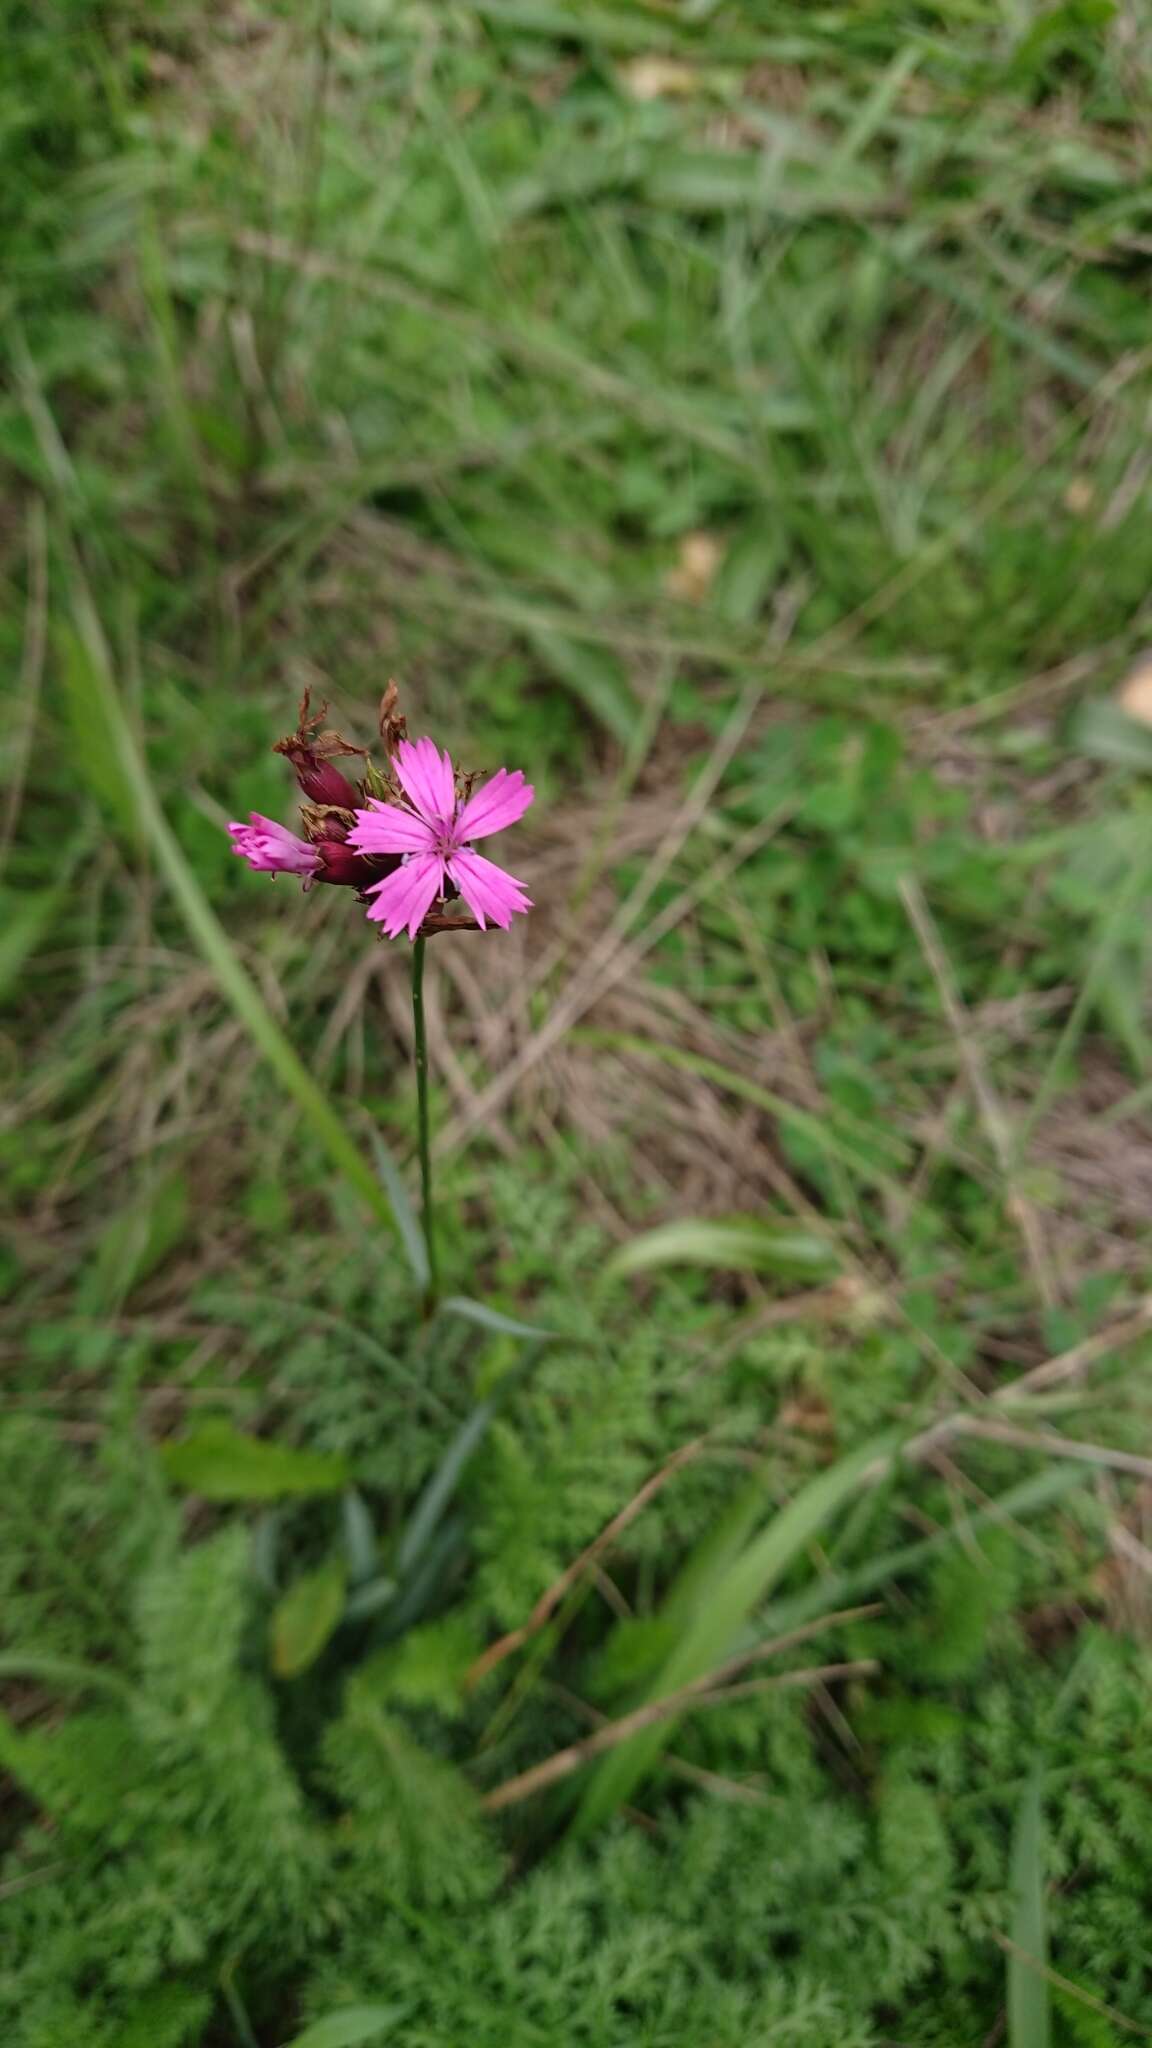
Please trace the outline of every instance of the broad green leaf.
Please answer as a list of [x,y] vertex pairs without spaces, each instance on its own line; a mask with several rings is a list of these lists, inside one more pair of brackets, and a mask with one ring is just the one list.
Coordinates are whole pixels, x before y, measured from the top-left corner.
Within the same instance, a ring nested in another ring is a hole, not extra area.
[[161,1457],[168,1476],[176,1484],[207,1499],[242,1502],[331,1493],[341,1490],[349,1481],[347,1462],[338,1455],[299,1450],[245,1434],[224,1418],[204,1421],[182,1439],[161,1446]]
[[1026,1787],[1016,1815],[1012,1854],[1012,1944],[1007,1963],[1008,2048],[1051,2048],[1051,1997],[1047,1969],[1047,1922],[1044,1865],[1044,1835],[1041,1775],[1035,1774]]
[[[892,1444],[871,1442],[814,1479],[751,1540],[744,1540],[751,1519],[764,1511],[764,1484],[759,1478],[752,1481],[702,1547],[704,1563],[690,1558],[685,1577],[692,1592],[686,1600],[683,1585],[673,1588],[667,1605],[680,1624],[679,1641],[637,1705],[665,1699],[708,1673],[728,1655],[742,1628],[791,1566],[858,1489],[866,1475],[891,1456]],[[574,1824],[578,1834],[587,1834],[628,1801],[654,1766],[673,1737],[678,1719],[670,1715],[620,1745],[601,1760],[581,1801]]]
[[293,1677],[305,1671],[319,1656],[342,1617],[345,1605],[346,1571],[342,1560],[334,1558],[302,1576],[287,1589],[277,1604],[270,1621],[271,1666],[278,1677]]
[[737,1218],[727,1221],[687,1218],[659,1226],[630,1241],[611,1258],[605,1271],[614,1279],[672,1265],[699,1266],[732,1270],[766,1271],[783,1275],[828,1278],[839,1269],[835,1252],[825,1237],[791,1224],[762,1222],[754,1218]]
[[390,2028],[404,2017],[404,2008],[396,2006],[364,2005],[346,2008],[328,2015],[315,2022],[285,2044],[283,2048],[359,2048],[359,2044],[377,2041],[386,2028]]

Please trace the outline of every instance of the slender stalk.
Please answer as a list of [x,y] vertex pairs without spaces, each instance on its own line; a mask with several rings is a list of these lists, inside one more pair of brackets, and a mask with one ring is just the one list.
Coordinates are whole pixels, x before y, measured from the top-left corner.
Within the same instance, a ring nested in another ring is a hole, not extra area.
[[425,1316],[430,1316],[438,1305],[439,1285],[431,1158],[427,1047],[423,988],[426,940],[419,936],[414,942],[412,960],[412,997],[418,1105],[418,1136],[422,1199],[422,1217],[428,1264],[428,1278],[424,1303]]

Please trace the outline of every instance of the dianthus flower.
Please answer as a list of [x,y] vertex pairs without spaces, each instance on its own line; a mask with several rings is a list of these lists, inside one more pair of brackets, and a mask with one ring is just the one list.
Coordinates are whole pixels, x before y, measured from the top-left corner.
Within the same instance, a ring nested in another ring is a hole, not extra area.
[[430,910],[448,891],[461,897],[483,931],[489,922],[507,930],[513,916],[532,907],[522,883],[501,867],[473,851],[471,841],[489,837],[518,821],[533,801],[534,790],[521,771],[502,768],[471,795],[458,792],[456,774],[449,756],[427,738],[414,742],[400,740],[392,766],[407,803],[393,803],[374,799],[356,811],[356,823],[347,835],[347,844],[363,856],[400,855],[401,866],[366,888],[369,919],[380,922],[389,938],[404,932],[414,941]]

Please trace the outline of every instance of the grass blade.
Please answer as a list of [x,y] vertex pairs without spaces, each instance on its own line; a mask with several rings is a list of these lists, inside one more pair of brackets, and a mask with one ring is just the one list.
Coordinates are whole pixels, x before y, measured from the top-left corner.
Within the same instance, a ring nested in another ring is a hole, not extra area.
[[415,1211],[399,1168],[381,1137],[374,1131],[371,1141],[379,1175],[392,1209],[394,1219],[417,1287],[423,1295],[430,1285],[430,1263],[424,1231]]
[[391,1606],[399,1591],[398,1581],[381,1576],[364,1582],[349,1594],[344,1611],[345,1619],[350,1622],[362,1621],[382,1612]]
[[80,1287],[79,1298],[84,1310],[97,1318],[113,1316],[138,1285],[149,1276],[180,1242],[186,1227],[190,1206],[188,1180],[179,1169],[161,1175],[149,1174],[123,1207],[115,1211],[101,1231],[90,1267]]
[[[534,1371],[546,1340],[522,1324],[514,1333],[538,1336],[512,1369],[503,1374],[489,1395],[480,1400],[460,1427],[417,1502],[403,1534],[397,1555],[397,1568],[410,1579],[414,1569],[419,1568],[436,1535],[457,1488],[462,1473],[482,1441],[492,1421],[505,1402]],[[501,1328],[512,1319],[498,1318]],[[483,1307],[479,1304],[467,1304],[474,1309]]]
[[104,1667],[91,1665],[78,1659],[33,1651],[14,1650],[0,1653],[0,1678],[26,1679],[57,1689],[101,1692],[119,1699],[130,1698],[131,1689],[127,1682],[113,1671]]
[[633,738],[638,718],[638,711],[621,663],[607,650],[540,629],[530,636],[541,659],[555,676],[622,746],[627,747]]
[[444,1299],[440,1304],[441,1312],[456,1315],[492,1333],[541,1342],[557,1341],[560,1333],[512,1317],[468,1297],[454,1296]]
[[91,836],[86,830],[66,849],[61,862],[61,878],[49,886],[31,893],[18,893],[13,889],[0,891],[0,998],[18,986],[25,965],[40,945],[58,914],[72,896],[72,873],[90,846]]
[[1044,1838],[1041,1776],[1038,1772],[1028,1783],[1017,1813],[1012,1850],[1012,1889],[1014,1902],[1011,1943],[1007,1966],[1008,2048],[1051,2048],[1051,2001],[1047,1967],[1047,1927],[1044,1870]]
[[828,1156],[858,1174],[861,1179],[882,1188],[894,1185],[889,1175],[853,1141],[858,1130],[862,1144],[889,1157],[894,1167],[905,1167],[910,1156],[907,1144],[893,1133],[840,1110],[836,1112],[842,1125],[851,1126],[852,1137],[845,1137],[832,1127],[830,1120],[806,1110],[720,1062],[685,1048],[629,1033],[580,1028],[570,1034],[571,1042],[654,1058],[671,1067],[697,1075],[722,1091],[753,1104],[821,1149]]
[[379,1547],[372,1516],[362,1496],[353,1486],[344,1492],[341,1505],[343,1545],[349,1580],[352,1586],[358,1586],[374,1578],[378,1568]]
[[1015,1485],[963,1518],[962,1530],[947,1526],[930,1535],[871,1557],[864,1565],[830,1572],[798,1596],[772,1606],[760,1619],[773,1636],[824,1613],[853,1603],[883,1589],[885,1585],[916,1571],[946,1548],[986,1528],[1003,1528],[1040,1512],[1086,1485],[1092,1475],[1090,1467],[1069,1464],[1048,1470]]
[[827,1239],[794,1225],[767,1222],[751,1217],[740,1217],[725,1221],[696,1218],[681,1218],[643,1233],[624,1245],[607,1263],[606,1276],[617,1278],[671,1265],[717,1268],[731,1271],[754,1270],[786,1275],[828,1278],[837,1270],[838,1261]]
[[297,1056],[235,952],[158,803],[150,777],[116,689],[103,633],[79,565],[72,561],[72,599],[82,660],[73,672],[73,689],[84,696],[94,723],[99,722],[118,770],[117,789],[123,794],[142,838],[150,847],[193,938],[216,977],[220,989],[336,1169],[381,1220],[393,1225],[394,1212],[370,1165],[349,1134],[336,1111]]
[[[750,1615],[830,1519],[851,1498],[867,1472],[873,1471],[890,1446],[871,1442],[809,1482],[760,1534],[743,1541],[750,1519],[763,1511],[763,1485],[755,1480],[707,1542],[703,1561],[694,1558],[667,1603],[668,1614],[683,1619],[679,1640],[638,1705],[674,1694],[721,1662]],[[596,1772],[577,1811],[576,1834],[588,1833],[630,1799],[672,1738],[678,1722],[672,1718],[656,1723],[609,1754]]]
[[491,1397],[480,1402],[462,1425],[419,1499],[406,1527],[397,1556],[397,1567],[402,1574],[408,1574],[419,1561],[435,1531],[455,1491],[462,1472],[481,1442],[496,1411],[497,1402]]

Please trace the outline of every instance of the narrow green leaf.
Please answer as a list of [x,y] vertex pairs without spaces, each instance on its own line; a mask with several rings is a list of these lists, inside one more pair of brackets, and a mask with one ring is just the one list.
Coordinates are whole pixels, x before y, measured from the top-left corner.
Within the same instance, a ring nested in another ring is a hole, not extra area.
[[557,1341],[560,1333],[512,1317],[468,1297],[452,1296],[444,1299],[440,1304],[441,1312],[456,1315],[494,1333],[540,1342]]
[[377,1577],[360,1584],[350,1594],[345,1605],[345,1616],[350,1621],[363,1620],[383,1611],[391,1605],[398,1592],[398,1582],[393,1578]]
[[156,1269],[184,1235],[189,1206],[188,1185],[183,1172],[173,1171],[157,1179],[146,1179],[129,1202],[103,1226],[90,1267],[82,1284],[81,1297],[85,1310],[96,1317],[112,1314],[140,1282]]
[[[406,1576],[405,1595],[407,1599],[413,1578],[423,1571],[464,1470],[480,1444],[496,1414],[516,1390],[531,1376],[543,1351],[544,1342],[550,1333],[532,1332],[529,1325],[514,1326],[513,1334],[534,1338],[511,1369],[503,1373],[489,1394],[478,1403],[458,1430],[416,1504],[403,1535],[397,1556],[397,1567]],[[494,1326],[502,1329],[511,1319],[499,1318]],[[486,1321],[490,1312],[485,1312],[480,1319]],[[480,1310],[480,1303],[468,1305]]]
[[[881,1188],[894,1186],[891,1175],[870,1156],[872,1151],[888,1155],[893,1167],[906,1165],[910,1157],[908,1145],[894,1133],[839,1108],[824,1117],[804,1109],[719,1062],[688,1049],[629,1033],[602,1031],[580,1027],[569,1034],[573,1042],[654,1058],[675,1069],[690,1072],[712,1082],[720,1091],[750,1102],[778,1120],[783,1128],[790,1128],[865,1180]],[[836,1121],[852,1133],[848,1137],[836,1128]]]
[[125,1680],[113,1671],[101,1666],[93,1666],[78,1659],[33,1651],[12,1650],[0,1653],[0,1678],[28,1679],[58,1690],[102,1692],[119,1699],[127,1698],[130,1689]]
[[401,1173],[389,1150],[378,1133],[373,1132],[371,1142],[380,1179],[391,1206],[393,1215],[417,1288],[424,1294],[431,1282],[427,1245],[423,1229],[413,1206]]
[[1051,2048],[1051,2001],[1049,1980],[1044,1973],[1047,1967],[1047,1921],[1044,1864],[1044,1836],[1041,1774],[1037,1772],[1027,1785],[1016,1815],[1012,1854],[1013,1917],[1007,1971],[1008,2048]]
[[4,997],[17,982],[25,963],[37,950],[58,914],[73,894],[73,875],[93,844],[95,831],[88,824],[57,854],[53,864],[54,880],[50,886],[32,892],[5,887],[0,893],[0,997]]
[[138,822],[130,769],[104,712],[98,672],[100,654],[84,632],[62,630],[60,637],[61,669],[67,708],[71,759],[77,780],[96,801],[111,827],[130,834]]
[[[72,562],[72,599],[79,637],[87,658],[77,670],[78,686],[88,702],[91,726],[99,728],[116,761],[115,800],[130,805],[130,814],[154,855],[191,934],[215,974],[220,989],[334,1165],[380,1219],[393,1226],[393,1210],[371,1166],[355,1144],[332,1105],[301,1062],[236,955],[158,803],[145,762],[120,701],[98,617],[77,561]],[[109,798],[113,793],[112,777],[106,777]]]
[[416,1401],[449,1425],[455,1420],[455,1411],[428,1383],[427,1375],[346,1317],[321,1309],[312,1302],[296,1302],[284,1295],[267,1294],[252,1288],[243,1293],[210,1288],[197,1298],[207,1312],[259,1327],[264,1338],[270,1342],[278,1339],[282,1326],[295,1324],[331,1334],[338,1345],[367,1359],[377,1370],[399,1382]]
[[916,237],[914,243],[900,236],[871,232],[871,243],[879,259],[894,266],[944,300],[951,300],[990,334],[998,333],[1024,350],[1031,352],[1080,390],[1092,392],[1099,381],[1099,367],[1092,358],[1064,343],[1048,324],[1036,322],[1012,311],[987,284],[968,285],[960,265],[937,260],[923,252],[922,238]]
[[864,1565],[829,1572],[801,1594],[770,1606],[760,1618],[766,1633],[775,1636],[831,1610],[854,1604],[918,1569],[949,1546],[967,1540],[984,1527],[1003,1527],[1037,1514],[1086,1485],[1092,1476],[1092,1466],[1067,1464],[1055,1466],[1017,1484],[964,1515],[962,1523],[944,1527],[926,1537],[870,1557]]
[[634,15],[631,8],[583,7],[547,3],[543,0],[472,0],[475,14],[494,28],[507,28],[565,42],[572,41],[608,49],[647,52],[653,48],[680,47],[682,42],[678,23],[670,14],[642,11]]
[[359,2044],[377,2041],[385,2030],[404,2017],[404,2008],[398,2006],[365,2005],[346,2008],[328,2015],[315,2022],[286,2044],[283,2048],[359,2048]]
[[552,673],[605,727],[624,747],[628,744],[638,720],[637,705],[621,663],[609,650],[550,631],[538,628],[529,635],[541,659]]
[[454,1494],[464,1469],[481,1442],[496,1411],[497,1402],[491,1396],[478,1404],[460,1428],[420,1497],[405,1529],[397,1555],[397,1566],[401,1573],[408,1574],[418,1563]]
[[[865,1474],[892,1453],[888,1440],[869,1443],[808,1483],[759,1535],[737,1547],[752,1512],[763,1512],[763,1484],[757,1479],[722,1521],[723,1540],[706,1539],[707,1569],[700,1571],[689,1561],[690,1604],[683,1598],[683,1589],[674,1587],[668,1604],[675,1615],[687,1608],[676,1647],[636,1705],[666,1698],[706,1674],[728,1654],[741,1629],[779,1580],[858,1488]],[[677,1722],[673,1716],[650,1726],[606,1755],[596,1770],[577,1811],[575,1832],[588,1834],[631,1798],[673,1737]]]
[[62,906],[69,892],[67,888],[55,885],[29,894],[5,889],[0,895],[0,998],[17,983],[26,960],[36,951]]
[[342,1514],[344,1547],[349,1577],[353,1584],[359,1584],[372,1578],[378,1567],[378,1541],[371,1514],[361,1494],[354,1488],[349,1488],[342,1498]]
[[297,1579],[283,1594],[272,1615],[270,1625],[270,1648],[272,1668],[278,1677],[287,1678],[301,1674],[315,1662],[343,1616],[345,1604],[346,1572],[343,1560],[333,1558]]
[[251,1559],[253,1576],[266,1591],[273,1594],[277,1591],[280,1580],[279,1565],[284,1516],[282,1509],[272,1508],[259,1515],[253,1522],[251,1536]]
[[839,1269],[836,1253],[826,1238],[796,1225],[762,1222],[754,1218],[736,1218],[726,1221],[686,1218],[657,1227],[631,1240],[610,1259],[605,1272],[614,1279],[672,1265],[686,1265],[735,1270],[767,1271],[787,1276],[827,1279]]
[[349,1481],[347,1462],[340,1456],[291,1448],[245,1434],[226,1419],[208,1419],[183,1438],[162,1446],[160,1454],[167,1474],[174,1483],[207,1499],[242,1502],[331,1493],[341,1490]]

